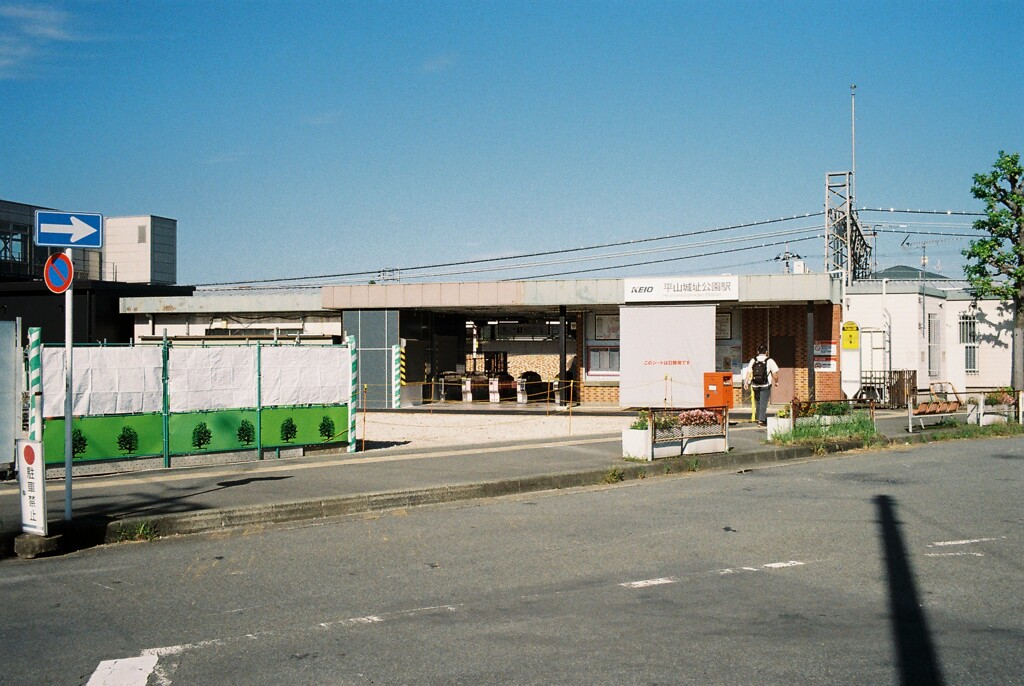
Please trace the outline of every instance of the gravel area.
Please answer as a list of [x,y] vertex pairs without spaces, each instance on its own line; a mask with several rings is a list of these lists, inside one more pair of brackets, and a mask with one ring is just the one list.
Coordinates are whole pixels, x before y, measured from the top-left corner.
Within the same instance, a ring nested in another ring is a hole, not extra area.
[[365,414],[360,413],[357,419],[357,438],[368,442],[368,447],[400,444],[409,447],[434,447],[578,437],[617,433],[631,424],[634,418],[620,415],[598,416],[571,416],[564,412],[548,415],[483,414],[435,413],[370,412]]

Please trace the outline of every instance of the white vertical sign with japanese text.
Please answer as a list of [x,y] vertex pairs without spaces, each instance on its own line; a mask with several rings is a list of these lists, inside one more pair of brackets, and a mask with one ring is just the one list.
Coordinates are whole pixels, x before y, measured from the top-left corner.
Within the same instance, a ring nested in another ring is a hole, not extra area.
[[48,535],[47,522],[47,511],[45,485],[45,467],[43,459],[42,443],[39,441],[17,440],[17,446],[20,490],[21,494],[22,532],[44,536]]

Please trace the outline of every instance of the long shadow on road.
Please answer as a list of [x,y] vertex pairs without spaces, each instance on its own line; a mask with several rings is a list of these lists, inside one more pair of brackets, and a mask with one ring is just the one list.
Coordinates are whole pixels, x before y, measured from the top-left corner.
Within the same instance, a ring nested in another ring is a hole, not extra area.
[[899,521],[896,517],[894,501],[889,495],[878,495],[874,499],[878,512],[878,518],[888,580],[890,613],[901,684],[919,686],[941,685],[943,681],[925,615],[921,608],[920,597],[904,543]]

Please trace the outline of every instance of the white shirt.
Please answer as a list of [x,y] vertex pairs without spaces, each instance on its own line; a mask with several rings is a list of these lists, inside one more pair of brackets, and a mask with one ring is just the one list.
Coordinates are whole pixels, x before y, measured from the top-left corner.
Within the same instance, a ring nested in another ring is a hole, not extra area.
[[760,359],[765,361],[768,380],[766,386],[770,386],[776,381],[779,370],[779,368],[773,359],[762,353],[751,359],[745,368],[744,373],[744,386],[752,385],[753,365],[756,360]]

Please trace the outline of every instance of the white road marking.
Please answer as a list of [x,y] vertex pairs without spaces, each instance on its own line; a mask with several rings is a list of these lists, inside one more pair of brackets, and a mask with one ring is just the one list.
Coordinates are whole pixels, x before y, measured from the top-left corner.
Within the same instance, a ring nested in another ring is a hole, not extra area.
[[804,565],[805,563],[798,561],[788,561],[786,562],[782,562],[770,563],[763,565],[763,568],[772,569],[777,569],[800,566]]
[[926,553],[925,556],[928,557],[954,557],[965,556],[984,557],[984,553],[970,552],[951,552],[949,553]]
[[[711,570],[711,573],[716,573],[720,575],[729,575],[744,572],[756,572],[764,570],[774,570],[802,566],[807,563],[800,561],[791,560],[789,561],[768,563],[755,567],[749,566]],[[633,589],[650,587],[659,585],[670,584],[680,581],[678,577],[662,577],[658,578],[618,583],[621,586]]]
[[138,657],[101,662],[85,686],[145,686],[159,659],[157,655],[142,655]]
[[[255,633],[220,639],[213,639],[194,643],[146,649],[137,657],[101,662],[85,686],[145,686],[152,675],[152,682],[159,686],[171,686],[171,676],[178,666],[174,658],[187,652],[214,646],[225,646],[232,642],[247,640],[256,640],[276,635],[274,631]],[[461,605],[441,605],[415,608],[321,623],[310,629],[367,625],[380,623],[393,618],[410,617],[424,613],[441,610],[455,613]],[[167,664],[159,664],[162,658],[171,658]]]
[[788,568],[806,565],[803,561],[791,561],[767,563],[757,567],[751,567],[729,568],[714,570],[713,571],[721,575],[725,575],[734,574],[740,572],[755,572],[763,570],[771,570]]
[[964,545],[1001,540],[1005,539],[1007,537],[1003,536],[1001,537],[996,537],[972,539],[967,539],[947,541],[934,542],[927,547],[938,547]]
[[659,585],[675,583],[678,579],[671,577],[665,577],[659,578],[620,583],[619,585],[629,588],[644,588]]
[[414,616],[418,614],[439,610],[446,610],[450,612],[455,612],[459,606],[455,605],[441,605],[435,606],[424,607],[366,616],[320,623],[318,626],[325,629],[337,626],[348,626],[380,623],[393,618]]

